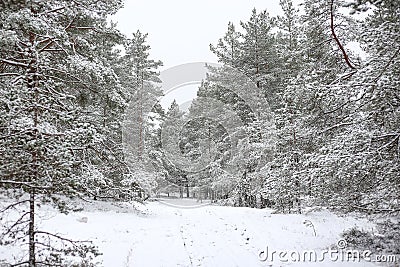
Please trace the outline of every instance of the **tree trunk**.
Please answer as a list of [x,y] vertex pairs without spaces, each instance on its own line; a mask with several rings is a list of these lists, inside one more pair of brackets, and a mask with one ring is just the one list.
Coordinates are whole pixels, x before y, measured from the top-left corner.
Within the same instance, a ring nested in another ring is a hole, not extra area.
[[35,233],[35,228],[34,230],[35,222],[35,217],[34,219],[35,211],[35,192],[33,188],[30,193],[30,197],[29,204],[30,208],[29,215],[29,228],[28,232],[29,236],[29,267],[36,267],[35,254],[35,239],[34,241]]
[[[32,77],[28,76],[27,84],[29,88],[34,91],[34,112],[33,116],[34,126],[34,138],[36,142],[39,138],[38,135],[39,113],[38,102],[39,104],[38,79],[36,75],[37,69],[37,57],[33,53],[32,58],[28,72]],[[36,267],[35,250],[35,190],[33,186],[29,192],[30,196],[29,203],[29,224],[28,228],[29,242],[29,267]],[[29,179],[31,184],[38,179],[38,152],[35,147],[32,152],[32,156],[33,172]],[[35,35],[31,33],[31,36],[30,36],[32,47],[34,46]]]

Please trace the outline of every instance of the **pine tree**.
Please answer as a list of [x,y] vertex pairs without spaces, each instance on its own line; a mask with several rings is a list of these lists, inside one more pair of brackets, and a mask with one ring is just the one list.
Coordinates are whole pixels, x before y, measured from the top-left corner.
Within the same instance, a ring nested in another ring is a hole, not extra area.
[[183,191],[184,182],[186,182],[186,176],[188,168],[187,160],[184,156],[180,146],[181,140],[181,132],[183,128],[184,124],[184,112],[180,110],[179,106],[175,99],[171,104],[166,113],[166,118],[162,125],[162,137],[161,135],[162,150],[164,154],[164,167],[167,172],[167,177],[166,179],[168,182],[178,186],[180,191],[180,196],[183,197]]
[[319,158],[329,167],[316,169],[316,174],[320,176],[323,171],[331,176],[327,184],[331,191],[323,198],[335,205],[347,210],[360,210],[370,212],[383,212],[399,210],[395,195],[398,194],[398,175],[399,167],[397,163],[398,155],[398,111],[399,99],[396,91],[398,87],[398,64],[399,48],[392,49],[397,46],[396,37],[399,30],[398,19],[399,6],[390,2],[383,1],[379,3],[373,3],[376,10],[365,19],[357,39],[368,54],[366,60],[354,71],[344,79],[335,82],[332,87],[337,91],[336,98],[340,97],[345,99],[342,104],[329,110],[337,119],[327,130],[333,137],[325,147]]
[[125,46],[126,53],[124,62],[131,73],[133,82],[133,87],[131,92],[130,105],[134,109],[133,114],[136,118],[138,124],[137,129],[138,134],[137,141],[137,156],[140,161],[143,156],[144,151],[145,121],[145,111],[149,111],[152,109],[148,105],[155,104],[157,97],[161,96],[161,91],[150,82],[159,82],[156,71],[158,67],[162,66],[162,62],[149,59],[149,54],[150,46],[146,44],[146,39],[149,34],[142,34],[139,30],[135,33],[133,33],[132,39],[128,40]]
[[[106,15],[116,12],[121,5],[120,1],[102,1],[95,3],[43,2],[29,1],[12,3],[3,1],[0,16],[0,47],[1,111],[0,140],[1,148],[0,181],[2,192],[17,200],[2,211],[13,210],[20,205],[28,205],[28,212],[22,213],[20,218],[12,225],[3,225],[2,242],[10,243],[28,239],[28,258],[16,264],[32,267],[42,265],[57,265],[68,259],[63,256],[78,252],[85,258],[98,253],[90,244],[79,244],[62,237],[36,228],[36,206],[41,201],[52,201],[62,212],[69,209],[62,197],[84,196],[90,192],[90,185],[81,177],[96,175],[96,170],[85,154],[98,145],[100,139],[94,123],[85,116],[85,109],[80,102],[81,96],[98,92],[103,85],[115,82],[111,70],[89,54],[91,41],[105,24]],[[54,248],[41,242],[45,238],[52,238]],[[55,245],[58,241],[70,243],[63,248]],[[38,247],[48,252],[38,254]]]
[[229,21],[228,28],[227,32],[223,38],[219,39],[216,46],[210,44],[210,49],[218,58],[219,62],[223,63],[233,68],[240,68],[239,62],[241,54],[241,47],[242,35],[238,32],[237,32],[233,23]]
[[151,148],[151,146],[146,144],[146,137],[151,127],[148,116],[158,102],[157,98],[163,95],[158,85],[159,80],[157,70],[158,67],[162,65],[162,61],[155,61],[149,58],[149,54],[150,46],[146,43],[147,35],[138,31],[132,35],[132,39],[128,39],[125,43],[125,55],[122,60],[123,66],[128,73],[124,78],[126,84],[130,89],[128,92],[128,105],[123,127],[123,142],[125,146],[124,155],[128,165],[128,172],[122,182],[126,185],[130,185],[137,190],[140,197],[142,197],[143,189],[147,199],[156,186],[155,182],[157,174],[153,167],[153,163],[151,159],[150,152],[147,148]]
[[272,32],[273,27],[275,27],[275,20],[269,16],[266,10],[259,13],[257,13],[256,9],[253,9],[252,14],[249,21],[240,23],[242,28],[244,29],[243,40],[241,44],[242,51],[240,59],[240,65],[246,75],[256,82],[257,89],[262,87],[267,91],[267,87],[271,87],[275,78],[274,70],[275,62],[274,60],[276,56],[274,49],[275,38]]

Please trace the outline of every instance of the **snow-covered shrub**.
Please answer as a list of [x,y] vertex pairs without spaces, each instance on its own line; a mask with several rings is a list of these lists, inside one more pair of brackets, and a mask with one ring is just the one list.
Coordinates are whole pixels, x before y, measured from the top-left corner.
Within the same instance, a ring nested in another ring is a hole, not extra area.
[[392,222],[391,220],[387,220],[376,224],[378,232],[376,233],[368,231],[354,227],[342,233],[342,237],[347,241],[348,246],[364,250],[369,250],[376,253],[395,254],[400,254],[400,222]]
[[156,181],[157,175],[154,173],[148,171],[142,170],[139,169],[130,174],[126,174],[121,182],[122,185],[126,187],[131,188],[135,190],[144,191],[147,195],[151,195],[157,187],[157,183]]

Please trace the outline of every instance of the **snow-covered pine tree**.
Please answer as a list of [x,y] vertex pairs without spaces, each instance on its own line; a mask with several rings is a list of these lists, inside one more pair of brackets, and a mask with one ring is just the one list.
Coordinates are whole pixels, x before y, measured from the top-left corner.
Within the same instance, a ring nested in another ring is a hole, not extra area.
[[133,84],[131,84],[130,99],[131,103],[130,105],[135,107],[137,110],[137,121],[138,127],[137,131],[138,133],[137,148],[138,158],[143,157],[144,151],[144,140],[146,124],[145,118],[146,114],[143,112],[147,111],[147,106],[156,102],[157,97],[161,96],[162,94],[160,90],[154,83],[159,82],[158,73],[155,71],[162,65],[162,61],[155,61],[149,58],[149,53],[150,47],[146,42],[148,34],[143,34],[139,30],[132,35],[132,39],[128,39],[125,45],[125,63],[132,77]]
[[38,229],[36,223],[36,207],[41,202],[53,202],[61,211],[67,211],[68,207],[64,197],[83,196],[92,192],[91,183],[82,178],[95,176],[97,184],[102,177],[88,158],[88,154],[97,146],[102,139],[95,122],[85,115],[91,109],[81,104],[82,96],[91,95],[108,94],[102,90],[104,86],[112,90],[111,84],[118,83],[111,68],[101,62],[91,50],[96,50],[96,39],[99,34],[105,34],[106,16],[115,12],[121,7],[121,1],[105,0],[85,3],[62,1],[49,1],[43,2],[31,1],[1,2],[0,21],[0,99],[1,111],[0,128],[0,148],[2,156],[0,160],[0,176],[1,192],[16,200],[3,209],[2,213],[12,210],[19,210],[20,205],[29,208],[12,224],[2,224],[2,243],[9,244],[21,242],[28,244],[27,258],[18,259],[17,265],[33,267],[47,265],[71,264],[69,256],[77,253],[87,260],[97,253],[92,245],[84,243],[77,243],[67,238]]
[[[257,96],[245,99],[257,89],[255,83],[236,70],[230,67],[214,68],[210,67],[209,74],[198,90],[198,98],[193,101],[188,117],[192,121],[186,125],[192,129],[188,136],[188,140],[191,145],[191,151],[196,151],[202,146],[198,143],[203,142],[205,148],[212,144],[213,152],[207,154],[212,157],[207,160],[206,169],[197,176],[199,185],[207,186],[213,189],[215,196],[226,198],[229,197],[233,200],[232,204],[247,206],[254,205],[254,201],[246,201],[255,199],[262,184],[253,179],[250,183],[250,188],[247,194],[240,189],[246,180],[260,176],[248,176],[243,180],[244,173],[258,171],[258,165],[264,160],[263,156],[265,151],[265,138],[268,127],[263,119],[269,114],[259,114],[258,106],[262,101],[258,102]],[[239,204],[239,199],[248,199],[243,201]],[[200,150],[197,154],[204,152]],[[219,178],[218,174],[224,176]],[[215,191],[220,191],[217,195]],[[221,190],[222,186],[226,189]]]
[[183,197],[183,193],[184,187],[188,188],[187,171],[185,162],[182,162],[183,152],[180,147],[181,135],[184,124],[183,115],[184,117],[184,112],[180,110],[180,108],[175,99],[171,104],[166,113],[165,119],[161,126],[162,130],[161,143],[164,159],[163,157],[163,165],[167,173],[166,180],[169,184],[173,184],[179,191],[181,197]]
[[157,183],[157,191],[167,186],[165,181],[167,174],[167,172],[164,166],[165,157],[164,152],[162,149],[161,134],[162,130],[162,126],[166,118],[166,114],[163,108],[159,102],[153,108],[148,117],[148,126],[145,135],[146,148],[146,152],[153,167],[155,172],[157,173],[156,181]]
[[[330,134],[322,134],[324,129],[337,123],[341,118],[341,111],[326,112],[341,106],[352,93],[335,89],[333,85],[337,79],[348,76],[349,68],[342,52],[332,33],[332,28],[335,29],[335,35],[340,37],[341,46],[347,43],[353,35],[351,31],[336,27],[337,23],[350,26],[344,29],[353,29],[351,20],[337,12],[336,2],[334,8],[326,1],[304,1],[303,5],[305,14],[293,29],[303,29],[295,35],[297,47],[293,54],[298,56],[298,64],[293,65],[292,73],[287,82],[282,83],[283,89],[280,94],[281,108],[276,111],[276,118],[278,133],[277,156],[270,167],[271,172],[267,174],[272,183],[279,184],[282,189],[286,188],[287,194],[291,201],[279,201],[287,204],[290,209],[295,200],[306,195],[310,196],[319,203],[328,204],[328,196],[334,192],[337,185],[329,184],[334,180],[332,176],[333,166],[324,169],[328,172],[316,175],[314,167],[328,166],[323,162],[317,163],[321,152],[320,148],[328,144],[332,139]],[[284,61],[286,66],[290,67],[287,62],[296,62],[287,57]],[[282,21],[286,25],[291,13],[285,12],[287,18]],[[271,185],[266,185],[266,191],[271,192]],[[284,195],[275,189],[275,194]],[[346,55],[351,54],[346,50]]]
[[273,70],[275,67],[276,61],[274,61],[276,57],[274,49],[275,38],[271,31],[275,26],[275,19],[270,17],[266,10],[257,13],[256,9],[253,9],[250,19],[246,22],[241,22],[241,27],[245,30],[242,36],[243,40],[241,44],[242,54],[241,52],[240,62],[243,70],[246,75],[255,81],[257,87],[266,89],[267,86],[271,86],[275,76]]
[[301,140],[300,136],[302,132],[301,127],[301,119],[304,114],[301,110],[306,103],[301,102],[307,98],[303,88],[298,88],[291,90],[292,83],[296,81],[304,63],[304,56],[302,52],[301,42],[304,37],[301,30],[300,19],[298,11],[290,0],[281,0],[280,4],[283,11],[283,15],[277,17],[276,22],[278,29],[276,37],[276,47],[279,76],[276,86],[275,107],[274,112],[276,127],[276,149],[273,159],[262,169],[262,174],[265,178],[265,184],[263,192],[264,197],[269,200],[268,204],[273,206],[281,211],[292,211],[295,203],[299,207],[300,190],[299,177],[295,173],[301,170],[299,165]]
[[216,189],[221,187],[218,183],[219,180],[218,173],[225,173],[224,169],[229,161],[231,151],[229,151],[231,146],[229,135],[226,128],[228,121],[225,117],[228,114],[222,114],[212,103],[207,103],[209,99],[198,98],[194,100],[189,110],[189,114],[186,116],[187,121],[182,131],[181,146],[185,156],[189,162],[197,167],[191,172],[191,184],[196,187],[194,190],[202,193],[204,198],[216,199]]
[[398,175],[399,171],[398,156],[399,135],[398,131],[399,121],[399,99],[398,94],[399,78],[399,55],[400,49],[398,45],[399,15],[400,5],[391,1],[361,1],[355,5],[355,11],[369,7],[374,9],[360,25],[357,40],[368,55],[355,71],[332,83],[331,88],[336,92],[335,99],[343,99],[325,112],[336,120],[330,120],[324,131],[326,137],[328,133],[330,138],[320,150],[318,159],[310,161],[311,165],[321,165],[313,169],[313,177],[330,177],[319,183],[326,189],[326,194],[320,197],[333,206],[339,207],[345,210],[360,210],[366,212],[395,212],[399,210],[398,196],[399,188]]
[[219,62],[223,63],[233,68],[240,68],[239,59],[240,59],[241,49],[240,44],[242,40],[241,35],[235,28],[234,24],[231,22],[229,22],[227,32],[223,38],[219,39],[217,45],[210,44],[210,49],[218,58]]
[[[365,23],[361,24],[360,34],[358,40],[368,55],[363,66],[354,78],[353,82],[348,84],[348,88],[359,87],[359,99],[353,109],[360,114],[354,123],[362,125],[362,135],[366,140],[360,139],[360,135],[355,139],[358,151],[363,150],[363,159],[362,164],[363,170],[367,170],[371,173],[363,179],[358,173],[356,174],[363,183],[362,189],[356,202],[351,203],[353,207],[359,210],[370,212],[391,213],[400,211],[399,195],[400,191],[400,95],[400,47],[399,43],[400,21],[400,3],[396,1],[365,1],[373,4],[374,9],[366,19]],[[368,130],[368,135],[364,134]]]
[[129,106],[126,111],[125,122],[123,128],[124,135],[123,140],[125,147],[125,158],[128,164],[129,170],[126,176],[122,181],[125,185],[129,185],[139,189],[139,197],[145,193],[146,197],[149,196],[156,186],[155,180],[158,175],[153,167],[153,162],[150,156],[152,148],[151,145],[146,145],[146,137],[151,129],[151,119],[149,119],[149,114],[158,102],[157,98],[163,95],[158,85],[160,81],[157,72],[158,67],[162,66],[162,62],[153,60],[149,58],[149,53],[150,47],[146,41],[148,34],[143,34],[138,30],[133,34],[131,39],[127,39],[124,45],[125,49],[125,55],[123,58],[124,67],[128,73],[125,77],[126,84],[130,87],[129,94]]
[[[276,37],[273,30],[276,26],[275,19],[270,17],[267,11],[258,12],[254,9],[248,22],[240,22],[244,32],[237,32],[233,24],[229,24],[228,31],[216,46],[210,46],[211,50],[218,56],[218,60],[227,67],[216,69],[210,68],[211,73],[199,91],[199,95],[214,98],[230,106],[242,121],[237,126],[234,134],[230,137],[234,142],[237,149],[231,159],[232,173],[241,174],[231,180],[236,190],[231,190],[231,196],[235,195],[236,205],[255,206],[255,199],[261,199],[260,195],[263,184],[262,175],[258,175],[261,166],[267,162],[266,151],[271,155],[272,149],[270,136],[272,131],[270,107],[275,110],[278,104],[277,97],[279,76],[277,72],[280,63],[276,49]],[[247,92],[243,89],[236,90],[240,95],[234,92],[233,88],[246,88],[248,81],[252,81],[257,93],[246,99],[246,95],[253,89]]]
[[129,98],[129,92],[130,88],[125,79],[127,75],[127,71],[122,60],[121,51],[115,49],[115,45],[123,45],[126,39],[122,34],[115,30],[115,25],[112,24],[108,27],[104,21],[102,24],[102,31],[97,33],[95,38],[91,41],[91,45],[86,47],[85,51],[80,52],[90,58],[96,59],[96,63],[104,69],[102,79],[95,82],[98,89],[94,92],[85,92],[79,96],[82,110],[85,112],[86,119],[96,126],[96,130],[101,139],[86,159],[96,166],[104,176],[107,183],[99,184],[99,188],[94,193],[96,198],[113,198],[130,194],[120,186],[121,179],[127,170],[122,147],[122,123]]

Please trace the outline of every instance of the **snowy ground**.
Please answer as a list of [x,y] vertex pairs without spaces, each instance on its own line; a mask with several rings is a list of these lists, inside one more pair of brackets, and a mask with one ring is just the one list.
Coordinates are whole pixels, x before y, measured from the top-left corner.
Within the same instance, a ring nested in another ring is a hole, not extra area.
[[[323,262],[312,263],[308,262],[282,262],[275,256],[274,263],[259,260],[260,252],[268,247],[269,254],[274,250],[297,251],[315,250],[319,253],[335,244],[340,238],[339,234],[344,230],[357,225],[361,228],[370,228],[374,225],[363,219],[348,217],[339,217],[327,211],[312,212],[300,215],[291,215],[271,214],[272,210],[262,209],[223,207],[198,203],[194,200],[182,200],[160,199],[140,206],[136,205],[136,210],[125,203],[114,204],[99,202],[84,205],[84,211],[63,215],[48,207],[42,208],[40,214],[41,227],[72,238],[93,240],[103,253],[98,259],[106,267],[146,266],[279,266],[377,266],[369,262],[362,261],[358,263],[351,262],[331,261],[328,255]],[[15,256],[22,256],[19,248],[0,247],[0,259],[11,259]],[[304,220],[309,220],[314,225],[317,236],[315,236],[312,227],[304,225]]]

